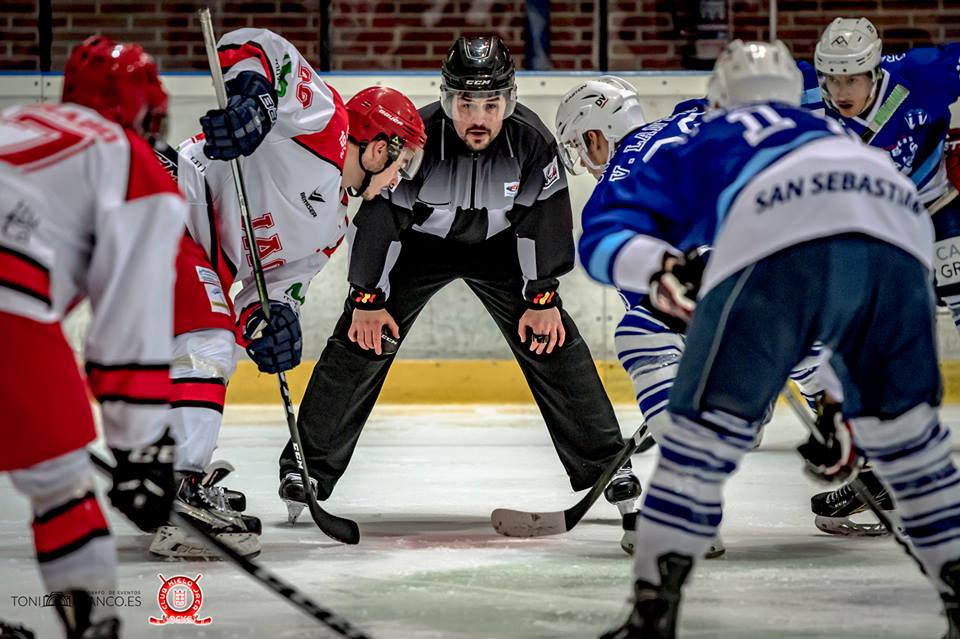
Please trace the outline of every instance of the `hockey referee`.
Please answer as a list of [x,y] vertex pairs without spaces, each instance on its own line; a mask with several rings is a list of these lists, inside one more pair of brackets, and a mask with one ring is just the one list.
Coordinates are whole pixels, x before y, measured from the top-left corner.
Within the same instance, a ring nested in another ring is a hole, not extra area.
[[[442,64],[441,100],[420,109],[428,136],[421,167],[412,181],[402,181],[395,191],[363,204],[355,217],[348,276],[351,287],[345,308],[316,365],[301,404],[298,422],[307,464],[321,500],[328,498],[345,470],[394,359],[393,349],[381,340],[381,331],[402,341],[431,297],[452,281],[462,279],[482,303],[510,345],[537,403],[574,491],[590,488],[623,445],[619,427],[588,348],[571,317],[562,309],[557,278],[573,269],[575,257],[571,203],[554,138],[535,113],[517,102],[514,65],[508,49],[497,36],[456,40]],[[607,486],[606,498],[626,511],[640,494],[640,483],[626,467]],[[303,487],[289,442],[280,459],[281,497],[290,502],[303,500]]]

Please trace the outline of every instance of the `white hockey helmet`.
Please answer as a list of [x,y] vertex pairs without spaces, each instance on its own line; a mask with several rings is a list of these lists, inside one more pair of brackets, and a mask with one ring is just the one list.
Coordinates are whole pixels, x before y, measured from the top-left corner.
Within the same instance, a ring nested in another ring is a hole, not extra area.
[[731,107],[754,102],[777,101],[799,106],[803,90],[803,81],[801,73],[787,47],[779,40],[773,43],[765,42],[747,42],[737,39],[728,44],[716,63],[708,84],[707,97],[711,103],[721,107]]
[[[578,85],[564,95],[558,107],[555,122],[561,160],[568,171],[575,174],[584,173],[584,165],[594,170],[603,170],[613,155],[619,142],[629,133],[646,123],[636,90],[626,80],[613,76],[602,76],[594,80],[589,80]],[[586,131],[597,130],[609,143],[609,156],[601,166],[590,160],[585,139]]]
[[825,76],[830,75],[846,76],[869,73],[873,84],[871,102],[877,90],[882,49],[882,42],[875,26],[867,18],[836,18],[824,31],[815,49],[814,62],[820,81],[821,91],[826,102],[832,107],[837,108],[826,87]]

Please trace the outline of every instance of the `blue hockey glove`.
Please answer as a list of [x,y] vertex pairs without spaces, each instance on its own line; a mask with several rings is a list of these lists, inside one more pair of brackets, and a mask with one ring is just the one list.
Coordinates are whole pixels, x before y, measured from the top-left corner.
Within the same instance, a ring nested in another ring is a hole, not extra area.
[[243,335],[247,343],[246,350],[261,372],[270,373],[284,372],[297,366],[301,362],[302,344],[302,334],[299,319],[296,313],[288,304],[270,300],[270,321],[266,320],[262,307],[258,306],[249,314],[244,325]]
[[225,109],[213,109],[199,119],[205,138],[204,153],[209,159],[226,161],[252,154],[269,132],[277,117],[277,98],[276,93],[263,76],[250,70],[241,73],[227,84],[228,101]]

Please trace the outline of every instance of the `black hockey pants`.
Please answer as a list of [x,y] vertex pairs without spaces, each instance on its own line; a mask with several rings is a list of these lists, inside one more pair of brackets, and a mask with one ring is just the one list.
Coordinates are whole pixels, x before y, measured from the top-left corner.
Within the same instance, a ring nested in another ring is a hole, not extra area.
[[[514,236],[509,230],[478,244],[462,244],[411,231],[404,234],[401,254],[391,273],[391,291],[386,308],[399,326],[401,341],[431,297],[448,283],[462,278],[494,319],[514,353],[546,423],[549,433],[574,490],[591,487],[623,445],[619,427],[587,346],[570,316],[561,309],[566,336],[565,345],[550,354],[536,355],[518,340],[517,325],[526,308],[520,294],[522,283]],[[376,356],[372,351],[364,351],[346,337],[353,317],[349,305],[343,312],[316,365],[301,404],[298,421],[305,459],[311,475],[319,481],[318,499],[327,499],[346,469],[364,425],[376,401],[393,360],[393,355]],[[297,469],[289,441],[280,458],[280,477]]]

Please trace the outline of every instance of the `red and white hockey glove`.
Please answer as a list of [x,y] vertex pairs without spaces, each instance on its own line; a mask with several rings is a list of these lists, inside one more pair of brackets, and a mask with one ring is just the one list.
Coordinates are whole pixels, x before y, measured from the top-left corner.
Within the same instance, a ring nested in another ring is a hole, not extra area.
[[696,298],[709,257],[710,249],[707,245],[690,250],[682,259],[668,253],[664,255],[662,269],[651,276],[649,297],[652,305],[661,312],[689,323],[696,306]]
[[837,403],[825,403],[818,398],[816,427],[823,440],[819,441],[811,434],[807,441],[796,448],[804,459],[805,471],[814,478],[829,483],[848,480],[856,476],[863,464],[862,458],[856,454],[853,444],[853,438],[849,423],[842,418],[841,405]]

